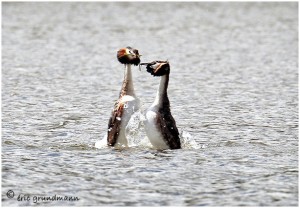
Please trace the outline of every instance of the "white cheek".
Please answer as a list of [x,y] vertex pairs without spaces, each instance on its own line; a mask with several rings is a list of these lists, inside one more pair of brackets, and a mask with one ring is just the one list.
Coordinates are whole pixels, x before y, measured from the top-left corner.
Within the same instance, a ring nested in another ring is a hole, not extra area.
[[134,53],[134,52],[128,49],[126,49],[126,54],[128,54],[133,55]]

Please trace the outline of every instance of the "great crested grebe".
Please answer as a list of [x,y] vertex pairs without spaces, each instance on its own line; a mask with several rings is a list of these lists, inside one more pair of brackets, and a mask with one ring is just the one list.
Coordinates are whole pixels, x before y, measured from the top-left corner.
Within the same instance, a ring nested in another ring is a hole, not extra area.
[[116,102],[110,118],[108,124],[107,138],[107,142],[108,146],[121,147],[128,147],[128,142],[126,138],[125,131],[126,126],[132,115],[135,112],[139,109],[139,100],[136,96],[134,90],[132,77],[131,66],[132,64],[137,65],[140,63],[140,56],[138,50],[132,48],[128,46],[128,47],[120,49],[117,53],[117,57],[120,63],[125,64],[125,71],[124,78],[121,91],[120,92],[119,98]]
[[144,123],[147,136],[154,148],[162,150],[165,149],[177,149],[181,148],[181,146],[178,129],[177,129],[175,120],[171,114],[170,108],[170,104],[167,93],[168,84],[169,80],[170,68],[168,61],[154,61],[150,63],[143,63],[140,65],[146,65],[147,70],[151,75],[156,76],[160,76],[161,78],[159,86],[156,97],[154,102],[146,112],[146,118]]

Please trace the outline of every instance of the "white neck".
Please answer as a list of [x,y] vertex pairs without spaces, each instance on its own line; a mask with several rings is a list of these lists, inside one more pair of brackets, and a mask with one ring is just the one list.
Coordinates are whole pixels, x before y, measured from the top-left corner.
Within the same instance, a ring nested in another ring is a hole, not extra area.
[[162,105],[162,102],[164,98],[165,95],[166,97],[166,85],[168,85],[168,80],[166,79],[168,79],[167,75],[162,75],[164,76],[161,76],[159,87],[157,91],[157,93],[154,103],[153,102],[152,106],[158,106]]
[[125,87],[127,90],[126,94],[130,95],[134,95],[134,90],[133,81],[131,69],[131,64],[126,64],[125,67],[125,71],[123,84],[123,88]]

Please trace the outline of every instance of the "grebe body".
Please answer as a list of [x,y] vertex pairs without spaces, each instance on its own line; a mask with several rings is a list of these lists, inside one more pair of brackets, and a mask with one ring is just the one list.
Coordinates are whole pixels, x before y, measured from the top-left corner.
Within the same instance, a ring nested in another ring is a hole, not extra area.
[[162,150],[165,149],[177,149],[181,148],[181,146],[178,129],[177,129],[175,121],[171,113],[169,99],[167,94],[167,90],[169,81],[170,67],[169,63],[166,61],[155,61],[147,64],[147,72],[151,73],[154,76],[160,76],[161,78],[159,86],[155,100],[146,113],[146,118],[144,123],[147,136],[154,148]]
[[110,118],[108,123],[107,138],[107,142],[108,146],[121,147],[128,147],[128,142],[126,136],[126,127],[133,113],[139,110],[139,106],[140,104],[139,100],[136,96],[134,90],[132,76],[131,68],[132,64],[137,65],[140,63],[140,56],[137,50],[130,47],[126,47],[119,50],[117,54],[117,57],[120,62],[125,65],[125,71],[124,78],[121,91],[120,92],[119,98],[116,102]]

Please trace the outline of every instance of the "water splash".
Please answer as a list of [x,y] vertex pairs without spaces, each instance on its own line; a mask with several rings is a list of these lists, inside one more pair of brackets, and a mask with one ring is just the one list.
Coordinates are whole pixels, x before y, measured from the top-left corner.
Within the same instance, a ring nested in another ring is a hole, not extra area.
[[[143,122],[145,118],[141,111],[142,110],[139,110],[134,113],[131,117],[125,129],[125,134],[128,141],[128,147],[135,147],[139,146],[146,147],[152,146],[151,145],[147,138],[145,138],[144,124]],[[95,147],[99,149],[107,148],[107,133],[105,133],[104,137],[100,140],[95,142]]]
[[139,110],[132,115],[126,127],[126,137],[128,141],[128,146],[130,147],[134,147],[138,146],[145,145],[145,139],[144,122],[145,118],[141,111]]
[[190,133],[184,130],[183,130],[180,135],[181,147],[184,149],[199,149],[204,148],[204,145],[200,146],[202,145],[197,144],[197,143],[193,137]]
[[[132,115],[126,127],[125,132],[126,137],[128,141],[128,147],[153,148],[147,136],[146,135],[144,128],[144,122],[145,118],[141,110],[139,110]],[[190,133],[184,130],[180,133],[180,138],[182,149],[197,149],[206,148],[204,147],[206,146],[197,144],[197,143],[193,137]],[[100,140],[95,142],[95,147],[99,149],[107,148],[107,133],[105,133],[104,137]]]
[[107,148],[107,133],[105,133],[104,137],[102,139],[95,142],[95,148],[100,149]]

